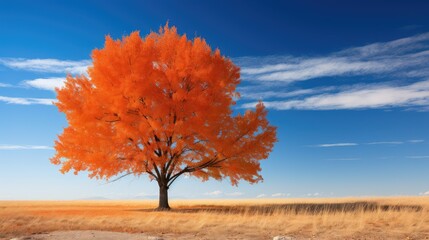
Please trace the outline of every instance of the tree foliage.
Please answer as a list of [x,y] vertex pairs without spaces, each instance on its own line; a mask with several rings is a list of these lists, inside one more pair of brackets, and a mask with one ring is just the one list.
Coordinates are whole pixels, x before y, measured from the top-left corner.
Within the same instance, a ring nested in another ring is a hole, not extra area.
[[236,88],[240,81],[239,68],[229,59],[221,55],[218,49],[213,51],[203,39],[197,38],[190,40],[184,35],[179,35],[175,27],[166,26],[157,33],[153,32],[143,38],[139,36],[139,32],[134,32],[120,40],[114,40],[110,37],[106,37],[104,49],[93,49],[92,56],[93,64],[88,69],[88,76],[68,76],[64,87],[56,90],[58,101],[56,105],[66,116],[68,125],[55,143],[56,155],[51,159],[52,163],[60,165],[63,173],[72,170],[76,174],[80,171],[88,171],[90,177],[107,179],[124,174],[142,175],[147,174],[161,185],[168,187],[181,174],[186,173],[203,180],[229,178],[232,184],[236,185],[240,179],[253,183],[261,180],[259,161],[268,157],[276,140],[276,128],[270,125],[266,118],[267,112],[262,103],[258,103],[255,110],[248,110],[243,114],[233,114],[232,107],[239,96]]

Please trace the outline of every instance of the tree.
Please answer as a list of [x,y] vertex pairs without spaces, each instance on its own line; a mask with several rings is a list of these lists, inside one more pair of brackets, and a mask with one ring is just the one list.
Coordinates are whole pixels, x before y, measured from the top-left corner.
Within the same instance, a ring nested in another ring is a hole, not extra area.
[[55,144],[56,153],[50,162],[60,165],[62,174],[71,170],[76,174],[80,171],[87,171],[90,178],[107,179],[116,178],[131,174],[138,176],[146,174],[159,185],[159,210],[169,209],[168,198],[168,189],[175,180],[185,173],[203,180],[229,178],[233,185],[237,185],[240,179],[253,183],[262,180],[259,161],[268,157],[276,140],[276,128],[270,125],[266,118],[267,112],[262,103],[257,104],[255,111],[248,110],[243,114],[233,115],[232,107],[239,96],[236,87],[240,81],[239,68],[233,64],[231,60],[221,55],[217,48],[214,52],[202,38],[188,40],[186,36],[178,34],[176,28],[166,25],[157,33],[153,32],[142,39],[136,31],[121,40],[114,40],[107,35],[104,48],[92,50],[92,66],[88,68],[88,76],[67,76],[64,88],[56,89],[58,101],[56,105],[66,116],[69,125],[58,138]]

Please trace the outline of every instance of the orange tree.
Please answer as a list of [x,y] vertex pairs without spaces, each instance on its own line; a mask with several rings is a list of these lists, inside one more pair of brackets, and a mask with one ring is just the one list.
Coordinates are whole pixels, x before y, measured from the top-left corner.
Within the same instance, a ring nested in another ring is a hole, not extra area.
[[132,174],[137,176],[146,174],[159,185],[159,210],[169,209],[168,198],[168,189],[177,178],[185,173],[203,180],[228,178],[234,186],[242,179],[253,184],[261,180],[259,161],[268,157],[276,140],[276,128],[270,125],[266,118],[267,112],[260,102],[254,111],[248,110],[243,114],[233,114],[232,107],[239,96],[236,87],[240,81],[239,68],[233,64],[231,60],[221,55],[219,49],[213,51],[201,37],[190,40],[184,35],[179,35],[175,27],[166,26],[157,33],[153,32],[142,39],[137,31],[119,41],[106,36],[104,48],[92,50],[92,66],[88,68],[88,76],[68,76],[64,87],[56,90],[58,101],[56,105],[66,116],[68,125],[55,143],[56,154],[52,157],[51,162],[60,165],[63,173],[73,170],[75,174],[80,171],[87,171],[91,177],[108,179]]

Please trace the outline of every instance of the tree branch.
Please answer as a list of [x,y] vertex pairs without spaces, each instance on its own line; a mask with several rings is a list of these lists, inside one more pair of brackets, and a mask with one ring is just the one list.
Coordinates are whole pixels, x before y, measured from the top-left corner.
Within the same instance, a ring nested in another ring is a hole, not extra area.
[[200,170],[207,168],[214,167],[218,168],[222,167],[216,164],[218,164],[229,159],[230,158],[217,159],[217,157],[214,158],[200,165],[195,167],[191,167],[187,166],[183,169],[177,173],[172,176],[171,178],[169,177],[167,178],[168,186],[167,184],[168,187],[181,175],[188,172],[192,172]]
[[160,178],[162,177],[155,163],[152,163],[153,167],[155,170],[156,174],[158,177],[158,179],[162,179]]
[[135,172],[129,172],[121,176],[119,176],[119,177],[114,179],[114,180],[109,181],[106,183],[104,184],[107,184],[115,182],[125,177],[134,173]]
[[189,172],[188,169],[188,167],[185,167],[184,169],[174,175],[173,176],[171,179],[167,179],[168,185],[167,183],[167,187],[170,187],[173,182],[181,175],[184,173]]
[[158,177],[152,172],[148,170],[146,170],[146,173],[150,174],[152,176],[158,181]]

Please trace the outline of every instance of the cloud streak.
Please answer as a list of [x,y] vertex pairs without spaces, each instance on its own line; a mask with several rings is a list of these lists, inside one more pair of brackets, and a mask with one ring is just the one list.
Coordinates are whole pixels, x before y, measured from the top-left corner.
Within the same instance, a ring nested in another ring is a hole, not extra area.
[[59,73],[82,74],[86,74],[86,71],[91,62],[90,60],[82,60],[74,61],[70,60],[50,59],[36,59],[14,58],[0,58],[0,64],[13,69],[29,71],[35,72],[54,73]]
[[[308,97],[301,99],[274,101],[263,101],[266,107],[278,110],[288,110],[292,109],[307,110],[328,110],[351,109],[372,109],[377,108],[400,107],[429,106],[429,80],[427,80],[411,84],[400,86],[376,85],[372,84],[353,86],[347,90],[343,90],[335,93],[325,93]],[[253,108],[258,102],[250,102],[242,105],[243,108]]]
[[211,196],[220,196],[222,193],[223,192],[219,190],[215,190],[217,191],[209,192],[204,193],[204,195]]
[[315,193],[308,193],[307,196],[310,197],[317,197],[321,195],[321,194],[317,192]]
[[25,105],[53,105],[53,103],[57,101],[56,99],[40,98],[26,98],[12,97],[0,96],[0,102],[4,102],[8,104]]
[[242,69],[243,78],[247,80],[292,82],[301,81],[322,77],[345,76],[350,76],[374,74],[384,74],[399,73],[405,71],[417,70],[428,66],[427,59],[429,55],[429,33],[426,33],[383,43],[375,43],[360,47],[351,48],[321,57],[270,56],[262,58],[245,57],[234,59],[241,65]]
[[[408,141],[378,141],[363,143],[348,142],[332,143],[326,143],[314,145],[311,146],[314,147],[319,147],[323,148],[336,147],[347,147],[351,146],[368,145],[400,145],[406,143],[411,143],[409,144],[418,143],[424,142],[424,140],[410,140]],[[336,159],[339,160],[352,160],[350,159]],[[354,157],[353,160],[356,160]],[[329,160],[333,160],[335,159],[331,159]]]
[[[401,108],[419,111],[429,111],[429,33],[417,35],[388,42],[375,43],[359,47],[354,47],[322,56],[306,57],[284,56],[244,57],[233,59],[241,68],[242,78],[247,85],[238,88],[242,96],[240,108],[253,108],[257,102],[252,100],[263,100],[266,107],[278,110],[343,110]],[[299,88],[301,82],[310,80],[314,87]]]
[[3,83],[0,83],[0,89],[2,87],[6,87],[4,88],[8,87],[12,87],[12,85]]
[[55,78],[41,78],[30,80],[26,80],[22,82],[23,87],[24,86],[36,88],[44,90],[48,90],[53,91],[56,89],[54,88],[62,88],[66,79],[64,78],[57,78],[53,77]]
[[334,87],[325,87],[309,89],[300,89],[294,90],[287,92],[280,92],[273,90],[261,91],[261,86],[257,86],[253,87],[242,87],[237,90],[241,93],[241,98],[244,99],[257,99],[280,98],[295,97],[299,96],[312,95],[317,93],[321,93],[334,90],[338,88]]
[[45,146],[29,145],[0,145],[0,150],[52,150],[53,148],[49,146]]
[[275,193],[270,196],[272,197],[283,197],[288,196],[291,194],[279,193]]
[[359,144],[355,143],[329,143],[327,144],[319,144],[314,146],[319,147],[326,148],[331,147],[343,147],[352,146],[356,146]]
[[390,145],[396,145],[403,144],[403,142],[401,141],[382,141],[380,142],[371,142],[366,144],[371,145],[387,145],[385,144]]

